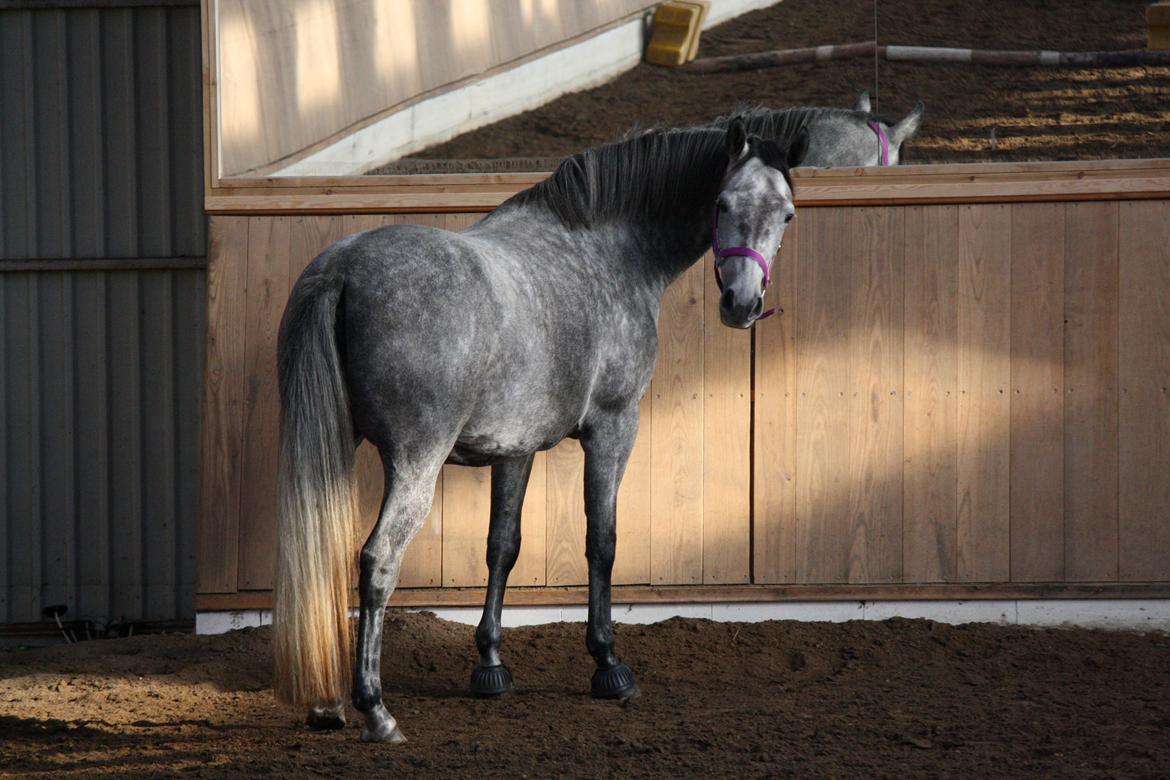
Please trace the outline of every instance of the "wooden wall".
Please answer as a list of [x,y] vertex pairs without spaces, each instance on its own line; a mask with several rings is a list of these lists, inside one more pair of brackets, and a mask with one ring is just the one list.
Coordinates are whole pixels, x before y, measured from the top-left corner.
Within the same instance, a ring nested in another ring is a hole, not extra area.
[[[982,596],[1016,593],[1027,583],[1071,584],[1166,583],[1170,576],[1170,200],[804,207],[785,243],[771,296],[784,311],[745,334],[720,325],[706,260],[675,283],[664,301],[658,371],[643,405],[643,425],[620,497],[616,582],[640,587],[629,598],[656,598],[654,588],[720,586],[671,592],[766,598],[775,584],[806,584],[825,588],[890,586],[902,594],[927,592],[910,586],[979,584]],[[349,233],[398,220],[461,228],[478,214],[214,216],[211,231],[199,593],[203,609],[265,604],[273,573],[277,398],[273,370],[276,327],[292,280],[321,247]],[[573,441],[538,456],[525,508],[523,548],[511,584],[537,587],[531,600],[562,598],[551,588],[585,584],[581,450]],[[447,467],[429,521],[409,551],[400,587],[435,589],[416,592],[412,603],[450,602],[454,589],[484,584],[489,470]],[[372,453],[362,452],[363,514],[372,523],[380,497],[380,473]]]

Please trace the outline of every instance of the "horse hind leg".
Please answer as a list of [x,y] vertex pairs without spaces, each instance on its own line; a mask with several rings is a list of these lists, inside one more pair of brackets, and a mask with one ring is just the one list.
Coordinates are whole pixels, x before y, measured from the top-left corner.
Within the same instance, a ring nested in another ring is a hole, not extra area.
[[359,588],[360,602],[356,667],[354,676],[353,705],[364,717],[361,740],[396,743],[405,741],[405,737],[384,705],[380,672],[383,619],[386,604],[397,583],[403,555],[408,545],[423,524],[432,504],[436,479],[442,464],[442,457],[433,458],[428,463],[403,466],[394,463],[383,453],[385,492],[379,519],[361,551]]
[[499,650],[502,636],[501,625],[502,603],[508,577],[518,557],[521,541],[521,510],[534,458],[532,454],[495,464],[492,469],[490,523],[487,547],[488,583],[484,611],[476,632],[476,642],[480,660],[472,674],[470,688],[475,695],[494,698],[513,689],[511,670],[501,662]]

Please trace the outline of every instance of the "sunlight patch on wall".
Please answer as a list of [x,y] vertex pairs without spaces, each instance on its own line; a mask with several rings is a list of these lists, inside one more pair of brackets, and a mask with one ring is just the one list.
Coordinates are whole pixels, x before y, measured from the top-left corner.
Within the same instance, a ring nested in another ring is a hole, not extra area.
[[398,0],[394,2],[384,0],[375,5],[375,39],[376,43],[375,64],[379,78],[384,82],[405,81],[408,75],[415,76],[418,67],[417,34],[413,0]]
[[296,95],[298,109],[303,112],[321,108],[340,97],[340,58],[338,48],[338,25],[335,5],[325,0],[301,0],[294,9],[296,37]]
[[244,14],[225,15],[221,18],[219,34],[220,69],[219,82],[221,151],[228,146],[251,144],[257,141],[260,133],[260,116],[261,110],[254,36],[249,20]]

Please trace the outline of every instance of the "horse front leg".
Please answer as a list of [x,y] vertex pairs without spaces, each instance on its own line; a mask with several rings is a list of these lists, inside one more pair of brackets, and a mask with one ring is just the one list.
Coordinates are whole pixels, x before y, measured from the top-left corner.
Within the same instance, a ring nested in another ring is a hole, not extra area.
[[379,519],[361,551],[359,589],[360,603],[356,665],[353,688],[353,705],[364,717],[361,741],[398,743],[405,741],[405,737],[384,705],[380,672],[384,612],[387,602],[397,583],[403,556],[408,545],[423,524],[432,504],[435,484],[442,460],[423,468],[397,469],[384,454],[385,493]]
[[521,510],[534,458],[532,454],[493,465],[491,481],[491,513],[487,548],[488,582],[484,611],[476,632],[476,642],[480,660],[472,674],[470,688],[476,695],[486,697],[498,696],[513,689],[511,670],[501,662],[499,651],[502,636],[501,625],[502,604],[508,577],[517,560],[521,542]]
[[618,489],[637,433],[638,411],[635,406],[621,414],[610,416],[589,426],[583,433],[582,442],[585,453],[585,508],[587,519],[586,548],[589,576],[589,602],[586,647],[598,665],[590,683],[593,697],[625,699],[638,695],[639,691],[632,671],[614,655],[614,641],[611,601],[611,577],[616,548],[616,506]]

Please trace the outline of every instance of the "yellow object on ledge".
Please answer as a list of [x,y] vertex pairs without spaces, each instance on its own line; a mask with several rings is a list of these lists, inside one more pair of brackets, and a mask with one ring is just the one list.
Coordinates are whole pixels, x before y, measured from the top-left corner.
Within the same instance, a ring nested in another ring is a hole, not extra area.
[[706,0],[694,1],[673,0],[658,6],[654,15],[651,39],[646,51],[645,60],[649,63],[666,66],[678,66],[695,58],[698,48],[702,22],[706,15],[709,4]]
[[1170,51],[1170,2],[1158,2],[1147,7],[1148,50]]

